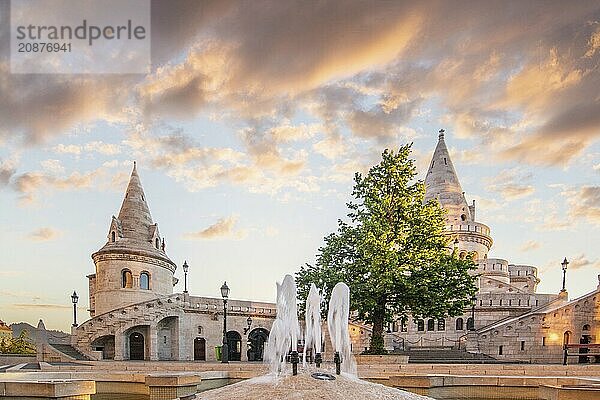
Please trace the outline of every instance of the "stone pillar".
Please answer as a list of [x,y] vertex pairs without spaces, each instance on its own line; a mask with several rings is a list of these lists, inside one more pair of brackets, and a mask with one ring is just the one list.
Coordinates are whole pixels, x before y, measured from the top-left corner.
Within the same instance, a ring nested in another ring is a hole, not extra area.
[[125,360],[125,353],[126,355],[125,346],[126,346],[124,334],[122,330],[116,330],[115,333],[115,349],[114,360],[116,361],[120,361]]
[[149,361],[158,361],[158,332],[157,325],[154,323],[150,325],[148,330],[149,336],[148,340],[149,346]]
[[242,354],[241,355],[241,361],[248,361],[248,351],[247,353],[248,347],[248,338],[249,330],[246,335],[243,334],[243,330],[239,333],[242,333],[241,344],[241,350]]
[[480,353],[479,342],[478,340],[479,336],[477,332],[475,331],[470,331],[467,333],[466,340],[466,351],[470,353]]
[[185,314],[183,314],[178,318],[179,322],[179,344],[178,342],[179,350],[179,360],[193,360],[193,342],[194,338],[192,336],[193,332],[191,328],[191,317]]

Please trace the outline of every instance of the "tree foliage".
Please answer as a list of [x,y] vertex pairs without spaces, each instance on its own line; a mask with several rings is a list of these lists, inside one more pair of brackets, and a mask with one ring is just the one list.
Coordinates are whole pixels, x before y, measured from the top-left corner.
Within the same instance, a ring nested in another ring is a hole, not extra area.
[[30,342],[26,330],[23,330],[20,335],[16,338],[4,337],[6,338],[0,338],[0,353],[7,354],[18,354],[27,355],[36,354],[36,350],[35,345]]
[[470,305],[471,297],[476,293],[475,278],[470,272],[475,268],[471,259],[461,260],[449,251],[448,237],[444,235],[444,211],[436,200],[424,202],[425,187],[422,181],[415,181],[416,169],[410,157],[411,145],[405,145],[397,151],[385,150],[380,163],[372,167],[365,176],[357,172],[354,179],[353,200],[347,203],[349,211],[347,220],[338,220],[338,230],[324,238],[325,245],[318,249],[316,264],[302,266],[296,276],[300,298],[305,299],[312,281],[322,289],[327,298],[336,282],[344,281],[351,289],[351,307],[357,319],[373,325],[370,353],[380,354],[385,352],[383,345],[383,326],[397,317],[405,321],[410,317],[417,319],[425,317],[438,318],[460,315]]

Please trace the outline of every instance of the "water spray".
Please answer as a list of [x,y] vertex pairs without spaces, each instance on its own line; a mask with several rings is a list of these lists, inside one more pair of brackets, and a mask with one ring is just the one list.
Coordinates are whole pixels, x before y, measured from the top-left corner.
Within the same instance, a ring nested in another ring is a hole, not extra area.
[[344,283],[340,282],[335,285],[332,291],[329,304],[327,323],[334,353],[334,361],[336,364],[336,373],[344,372],[356,375],[356,364],[352,355],[348,325],[349,317],[350,295],[349,287]]

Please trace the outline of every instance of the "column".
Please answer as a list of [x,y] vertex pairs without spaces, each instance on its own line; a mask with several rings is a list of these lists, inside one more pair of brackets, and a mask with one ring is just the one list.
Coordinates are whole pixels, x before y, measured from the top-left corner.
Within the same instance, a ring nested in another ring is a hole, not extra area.
[[115,351],[114,360],[117,361],[121,361],[126,359],[125,356],[127,353],[125,349],[126,343],[123,331],[119,329],[115,331]]
[[156,323],[152,323],[147,330],[149,334],[148,342],[149,344],[149,361],[158,361],[158,331]]
[[248,347],[248,338],[249,330],[245,336],[243,333],[243,328],[240,333],[242,334],[241,341],[241,350],[242,354],[241,357],[241,361],[248,361],[248,351],[247,353]]

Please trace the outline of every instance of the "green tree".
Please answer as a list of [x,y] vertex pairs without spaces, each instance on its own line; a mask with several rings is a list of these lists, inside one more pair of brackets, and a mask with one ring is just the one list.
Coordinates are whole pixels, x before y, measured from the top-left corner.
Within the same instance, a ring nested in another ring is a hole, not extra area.
[[334,285],[341,281],[345,282],[351,289],[351,307],[358,319],[372,325],[372,333],[369,353],[385,354],[383,339],[384,324],[397,317],[405,321],[411,316],[415,319],[426,317],[437,318],[460,315],[470,304],[472,296],[476,293],[475,278],[471,272],[475,268],[471,259],[461,260],[449,251],[448,237],[444,235],[444,211],[436,200],[424,202],[425,188],[423,181],[415,181],[416,169],[410,157],[411,145],[405,145],[397,151],[385,150],[380,163],[372,167],[365,176],[356,172],[352,200],[347,205],[349,209],[348,221],[338,220],[338,231],[324,237],[325,245],[318,249],[315,265],[305,264],[295,276],[301,300],[306,298],[310,285],[313,281],[328,297]]
[[27,355],[36,353],[35,345],[30,342],[28,336],[27,331],[23,330],[20,335],[16,338],[2,338],[0,341],[0,353],[11,354],[20,354]]

